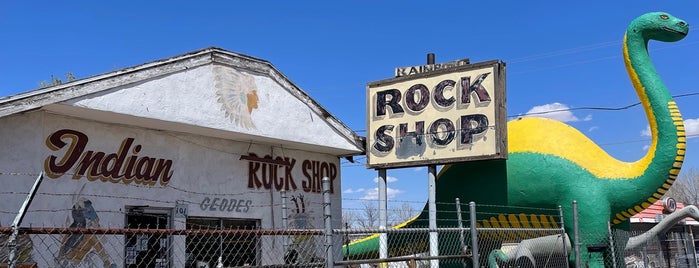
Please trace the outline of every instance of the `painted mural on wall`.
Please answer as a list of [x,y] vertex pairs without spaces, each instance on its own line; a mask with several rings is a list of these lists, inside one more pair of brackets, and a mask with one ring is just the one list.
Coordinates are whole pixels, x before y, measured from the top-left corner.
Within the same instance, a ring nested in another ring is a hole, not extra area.
[[258,103],[259,99],[257,93],[257,87],[253,76],[236,71],[231,68],[226,68],[222,66],[214,66],[215,79],[214,78],[217,97],[222,109],[230,120],[238,126],[247,129],[255,129],[255,125],[251,116],[253,110],[258,108]]
[[[112,268],[116,266],[108,255],[99,236],[91,234],[83,234],[77,233],[75,234],[67,234],[61,239],[60,248],[55,254],[56,267],[105,267]],[[82,189],[76,195],[71,210],[71,214],[67,220],[69,228],[100,228],[99,218],[91,200],[79,196]]]
[[[297,235],[293,236],[284,258],[287,264],[314,263],[323,259],[315,255],[320,251],[316,250],[317,245],[322,245],[317,236],[307,235]],[[290,199],[294,206],[289,217],[289,229],[315,229],[314,224],[315,218],[312,211],[307,211],[306,209],[308,201],[302,193],[298,195],[293,195]]]

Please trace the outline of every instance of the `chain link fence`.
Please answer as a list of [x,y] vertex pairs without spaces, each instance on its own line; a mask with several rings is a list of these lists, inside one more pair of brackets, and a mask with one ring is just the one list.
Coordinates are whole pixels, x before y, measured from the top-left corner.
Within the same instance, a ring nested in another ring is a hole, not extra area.
[[[301,203],[299,213],[287,215],[286,196],[282,196],[282,220],[284,228],[261,228],[260,219],[188,217],[177,219],[174,229],[172,215],[146,211],[141,207],[131,207],[119,214],[124,221],[124,228],[100,227],[98,212],[88,198],[77,198],[70,212],[71,224],[64,228],[53,226],[36,227],[17,224],[20,228],[0,227],[0,267],[198,267],[325,267],[334,266],[357,267],[524,267],[568,267],[574,264],[584,266],[593,256],[600,259],[606,267],[698,267],[691,228],[680,227],[667,233],[651,234],[647,229],[629,233],[611,228],[607,232],[578,234],[588,241],[598,241],[602,244],[575,245],[565,233],[562,209],[501,206],[470,203],[469,204],[437,202],[436,228],[432,228],[425,210],[417,216],[388,228],[335,228],[342,217],[330,215],[329,181],[324,180],[323,202],[317,206],[315,225],[309,224],[310,214],[303,211],[303,198],[292,202]],[[650,237],[639,246],[624,251],[627,242],[643,233]],[[585,255],[575,259],[577,263],[569,263],[579,246],[585,246]]]
[[[428,267],[436,262],[441,267],[467,267],[496,265],[503,267],[568,267],[568,257],[572,247],[564,232],[560,209],[523,208],[517,207],[466,204],[454,203],[438,203],[441,208],[436,221],[438,228],[430,230],[428,220],[422,215],[390,228],[348,228],[334,231],[343,237],[343,246],[338,254],[342,254],[343,260],[335,264],[351,266]],[[430,244],[437,248],[438,256],[431,256]],[[526,211],[527,213],[507,213],[507,211]]]
[[[272,266],[279,267],[325,267],[325,259],[322,255],[323,239],[322,230],[271,230],[249,229],[218,229],[208,228],[181,230],[163,229],[106,229],[84,228],[21,228],[19,232],[17,247],[17,267],[155,267],[159,268],[172,267],[268,267]],[[0,231],[3,243],[0,255],[0,267],[7,267],[9,260],[9,248],[6,243],[13,230],[3,227]]]

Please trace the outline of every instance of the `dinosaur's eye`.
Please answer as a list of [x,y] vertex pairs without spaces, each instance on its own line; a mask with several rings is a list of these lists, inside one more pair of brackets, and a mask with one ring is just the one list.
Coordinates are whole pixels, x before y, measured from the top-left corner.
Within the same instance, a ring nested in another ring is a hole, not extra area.
[[663,15],[660,15],[660,18],[664,20],[670,19],[669,18],[669,16],[665,14],[661,14]]

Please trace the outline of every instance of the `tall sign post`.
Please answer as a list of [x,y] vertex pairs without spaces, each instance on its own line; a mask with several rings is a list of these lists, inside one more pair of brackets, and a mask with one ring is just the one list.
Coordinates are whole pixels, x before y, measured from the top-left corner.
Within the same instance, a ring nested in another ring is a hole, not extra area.
[[[422,166],[428,166],[428,205],[430,236],[430,256],[438,256],[438,234],[434,231],[437,227],[436,184],[436,165],[482,160],[507,159],[505,93],[505,63],[496,60],[472,64],[467,59],[440,64],[434,64],[434,54],[428,54],[428,65],[396,68],[396,78],[367,83],[367,167],[377,169],[379,173],[379,219],[382,232],[379,237],[379,258],[387,258],[386,213],[387,206],[386,193],[386,169],[391,168]],[[438,260],[431,260],[431,267],[438,267]]]

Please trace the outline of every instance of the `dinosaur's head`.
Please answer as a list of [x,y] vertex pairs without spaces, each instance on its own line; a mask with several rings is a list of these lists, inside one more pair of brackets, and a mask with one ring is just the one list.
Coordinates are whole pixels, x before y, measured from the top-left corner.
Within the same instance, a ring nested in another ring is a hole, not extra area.
[[650,13],[647,13],[637,18],[629,25],[628,32],[639,33],[646,39],[651,39],[666,42],[673,42],[681,40],[688,34],[689,26],[686,22],[667,13],[663,12],[654,12]]

